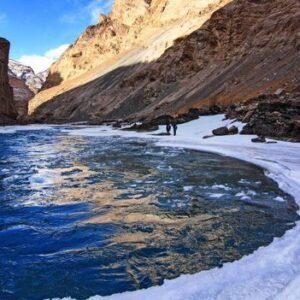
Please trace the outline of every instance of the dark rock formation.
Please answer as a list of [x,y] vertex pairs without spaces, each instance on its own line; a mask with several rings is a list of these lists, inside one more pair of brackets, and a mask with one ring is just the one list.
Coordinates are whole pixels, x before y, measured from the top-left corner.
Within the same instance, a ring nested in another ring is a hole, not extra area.
[[218,128],[212,131],[213,134],[217,136],[220,136],[229,135],[229,131],[227,127],[221,127],[219,128]]
[[239,131],[237,127],[235,126],[231,126],[228,130],[230,135],[234,135],[239,133]]
[[123,130],[128,131],[146,132],[150,132],[155,131],[159,129],[159,126],[155,124],[151,123],[144,123],[142,124],[135,124],[129,127],[123,129]]
[[261,137],[253,138],[251,141],[254,143],[265,143],[266,141],[265,137],[259,136]]
[[[236,126],[232,126],[228,128],[229,127],[223,126],[225,127],[221,127],[214,130],[212,132],[214,136],[218,136],[233,135],[238,134],[239,131],[237,127]],[[208,138],[212,136],[206,136],[202,138]]]
[[18,78],[14,75],[10,73],[9,80],[10,86],[13,88],[14,100],[18,116],[18,119],[25,117],[28,113],[28,104],[30,100],[34,97],[34,94],[29,88],[26,84],[24,80]]
[[9,84],[8,71],[8,64],[9,56],[10,42],[3,38],[0,38],[0,125],[9,124],[14,122],[17,116],[16,110],[14,105],[13,96],[13,90]]
[[259,136],[263,136],[280,139],[300,142],[300,93],[281,93],[279,94],[271,94],[267,95],[265,94],[255,98],[253,98],[238,105],[231,106],[226,113],[227,117],[247,123],[241,132],[241,134],[254,134]]
[[22,120],[27,115],[28,111],[28,104],[29,102],[41,88],[45,80],[46,75],[47,71],[40,73],[36,74],[32,68],[14,60],[9,60],[9,73],[8,71],[9,77],[9,81],[10,85],[13,89],[14,99],[16,108],[18,115],[18,120]]

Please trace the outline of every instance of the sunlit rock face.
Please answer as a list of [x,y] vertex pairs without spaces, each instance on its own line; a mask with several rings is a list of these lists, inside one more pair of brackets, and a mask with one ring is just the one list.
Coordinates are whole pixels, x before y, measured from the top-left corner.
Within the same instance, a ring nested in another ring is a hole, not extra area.
[[9,84],[8,71],[8,64],[10,44],[6,39],[0,37],[0,125],[13,122],[16,117],[16,112],[13,100],[13,90]]
[[35,94],[41,89],[47,75],[47,70],[43,72],[39,73],[35,73],[35,71],[29,66],[23,64],[17,61],[10,59],[9,62],[9,75],[17,77],[19,79],[23,80],[30,90]]
[[[93,26],[88,27],[84,33],[76,40],[59,60],[59,61],[52,66],[44,88],[49,88],[70,80],[96,68],[102,65],[102,71],[106,73],[114,64],[118,66],[153,60],[159,57],[166,49],[172,45],[174,40],[179,37],[188,34],[203,24],[210,16],[212,12],[226,3],[230,2],[230,0],[189,1],[181,0],[138,0],[134,1],[124,0],[116,0],[113,6],[112,12],[106,16],[100,16],[99,23]],[[129,50],[138,50],[141,55],[132,55],[129,57],[124,57]],[[88,80],[81,77],[80,82]]]
[[[282,88],[291,92],[300,86],[299,70],[300,66],[299,37],[299,0],[278,1],[192,1],[187,4],[176,0],[166,2],[164,6],[162,1],[152,1],[144,5],[146,11],[142,17],[138,17],[133,25],[129,26],[113,20],[114,11],[97,25],[88,29],[54,66],[48,79],[48,85],[55,73],[61,77],[62,84],[37,95],[30,104],[30,112],[34,120],[49,122],[74,121],[96,121],[125,119],[131,121],[148,121],[167,114],[176,116],[187,113],[191,109],[199,109],[205,106],[219,106],[226,107],[265,93],[273,93]],[[194,32],[173,41],[176,36],[190,30]],[[92,43],[98,44],[100,51],[96,53]],[[186,18],[181,19],[184,10]],[[92,71],[86,72],[90,67]]]

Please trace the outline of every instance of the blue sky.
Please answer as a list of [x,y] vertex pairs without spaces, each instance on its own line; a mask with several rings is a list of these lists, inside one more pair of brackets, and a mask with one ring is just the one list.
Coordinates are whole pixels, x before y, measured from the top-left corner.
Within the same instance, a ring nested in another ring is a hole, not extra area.
[[96,23],[100,13],[107,13],[111,10],[112,0],[0,0],[0,36],[8,39],[11,43],[11,58],[30,64],[39,72],[48,64],[58,57],[66,47],[75,40],[88,25]]

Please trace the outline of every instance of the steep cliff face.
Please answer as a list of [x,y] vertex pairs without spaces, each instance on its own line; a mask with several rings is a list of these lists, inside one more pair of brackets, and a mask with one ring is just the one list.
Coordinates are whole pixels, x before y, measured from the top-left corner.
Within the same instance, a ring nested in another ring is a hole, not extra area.
[[24,80],[20,79],[11,73],[9,76],[9,83],[13,90],[15,107],[19,118],[21,118],[27,116],[28,112],[28,108],[29,102],[34,96],[35,95],[29,88],[26,84]]
[[44,84],[47,74],[47,70],[43,72],[39,73],[36,74],[34,70],[29,66],[23,64],[17,61],[10,59],[9,62],[9,75],[12,76],[16,77],[21,80],[25,82],[26,86],[35,94],[41,89],[43,84]]
[[[155,118],[165,114],[180,114],[207,105],[216,105],[227,106],[256,96],[262,93],[271,93],[280,88],[290,92],[300,87],[300,5],[299,0],[275,1],[255,0],[235,0],[220,3],[212,8],[206,0],[206,8],[200,11],[200,15],[212,16],[206,23],[198,23],[198,29],[186,36],[179,39],[158,58],[154,59],[138,60],[139,57],[148,57],[144,54],[150,53],[151,47],[143,51],[131,51],[126,55],[121,55],[121,62],[113,63],[108,67],[98,68],[99,72],[91,72],[89,76],[77,78],[67,84],[45,91],[37,96],[31,104],[32,117],[40,121],[66,121],[116,119],[142,120]],[[179,11],[172,5],[173,1],[165,1],[165,6],[160,11],[160,20],[166,18],[165,11]],[[147,1],[150,10],[160,6],[163,1]],[[203,1],[196,1],[202,5]],[[194,5],[192,0],[190,5]]]
[[9,84],[8,73],[8,64],[10,44],[6,39],[0,37],[0,125],[7,124],[13,122],[17,116],[13,100],[13,90]]
[[9,60],[9,68],[8,72],[9,76],[9,81],[10,85],[13,89],[14,97],[15,104],[19,119],[20,118],[25,117],[28,113],[28,103],[41,88],[45,80],[45,72],[39,74],[35,74],[34,70],[30,67],[22,64],[19,62],[13,60]]
[[[126,0],[116,0],[113,7],[112,13],[106,16],[100,16],[98,25],[90,26],[51,68],[44,89],[52,87],[70,80],[79,76],[104,64],[103,68],[106,69],[111,65],[115,63],[119,66],[123,64],[130,64],[147,61],[151,61],[157,58],[164,52],[166,48],[170,47],[175,39],[191,32],[200,26],[203,22],[207,20],[212,12],[226,3],[230,2],[230,0],[139,0],[132,1]],[[133,49],[139,52],[137,56],[126,57],[126,54]]]

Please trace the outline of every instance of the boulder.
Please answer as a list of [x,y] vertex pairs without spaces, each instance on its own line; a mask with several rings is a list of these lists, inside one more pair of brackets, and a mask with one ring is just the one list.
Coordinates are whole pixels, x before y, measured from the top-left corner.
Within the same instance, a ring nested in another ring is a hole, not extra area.
[[136,123],[130,127],[122,129],[125,131],[131,131],[146,132],[150,132],[155,131],[159,129],[159,126],[155,124],[149,123],[147,123],[137,124]]
[[239,131],[237,127],[235,126],[231,126],[228,130],[230,135],[234,135],[239,133]]
[[265,137],[259,136],[261,137],[253,138],[251,141],[254,143],[266,143],[266,141]]
[[219,128],[218,128],[212,131],[213,134],[217,136],[220,136],[229,135],[229,131],[227,127],[221,127]]

